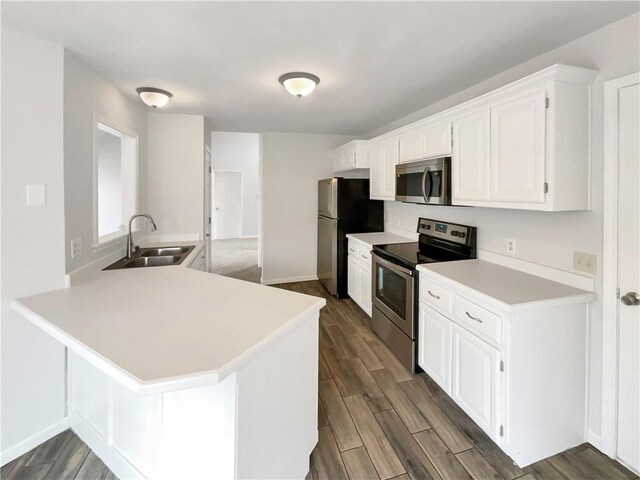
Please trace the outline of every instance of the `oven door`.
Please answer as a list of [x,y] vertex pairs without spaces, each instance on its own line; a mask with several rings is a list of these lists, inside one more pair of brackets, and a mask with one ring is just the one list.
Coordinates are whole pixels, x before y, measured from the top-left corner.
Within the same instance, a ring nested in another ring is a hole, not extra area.
[[450,205],[450,185],[449,173],[450,157],[439,158],[406,164],[401,164],[396,166],[396,200],[411,203],[439,205]]
[[410,270],[389,261],[374,253],[372,257],[373,261],[372,290],[372,303],[376,307],[411,339],[415,338],[414,296],[415,292],[415,273]]

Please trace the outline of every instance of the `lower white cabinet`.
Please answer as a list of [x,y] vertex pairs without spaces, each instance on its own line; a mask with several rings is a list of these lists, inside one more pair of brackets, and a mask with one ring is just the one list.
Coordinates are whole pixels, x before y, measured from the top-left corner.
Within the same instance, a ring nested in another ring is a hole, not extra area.
[[500,352],[473,334],[458,325],[453,325],[453,347],[452,351],[453,357],[451,396],[456,402],[485,432],[489,432],[493,438],[499,437],[498,411],[499,399],[499,384]]
[[453,322],[425,304],[420,304],[418,332],[420,331],[418,349],[418,364],[447,394],[451,395],[451,382],[452,340]]
[[[506,273],[502,280],[494,268],[488,270],[474,269],[479,259],[418,267],[420,283],[417,352],[418,364],[495,443],[521,467],[559,453],[585,441],[586,383],[586,331],[588,302],[594,299],[593,294],[575,289],[563,296],[511,304],[502,299],[493,298],[486,291],[497,291],[503,294],[510,288],[526,290],[518,293],[508,292],[507,298],[526,297],[533,292],[559,292],[558,284],[540,285],[547,280],[531,280],[530,275]],[[467,279],[472,283],[479,278],[498,287],[481,292],[454,278]],[[437,265],[458,266],[451,278],[442,275]]]
[[371,257],[370,253],[372,246],[349,238],[348,258],[347,267],[348,271],[347,276],[348,283],[347,288],[348,295],[370,316],[372,315],[371,280]]

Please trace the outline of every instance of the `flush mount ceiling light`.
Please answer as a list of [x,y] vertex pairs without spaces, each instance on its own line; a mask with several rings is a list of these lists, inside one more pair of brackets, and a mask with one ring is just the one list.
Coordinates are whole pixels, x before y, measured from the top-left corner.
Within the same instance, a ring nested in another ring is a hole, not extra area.
[[283,75],[279,78],[279,81],[289,93],[300,98],[300,97],[308,95],[313,92],[320,80],[316,75],[304,72],[291,72]]
[[142,101],[147,105],[154,108],[163,107],[167,104],[172,96],[170,92],[160,89],[151,87],[143,87],[135,89],[139,95]]

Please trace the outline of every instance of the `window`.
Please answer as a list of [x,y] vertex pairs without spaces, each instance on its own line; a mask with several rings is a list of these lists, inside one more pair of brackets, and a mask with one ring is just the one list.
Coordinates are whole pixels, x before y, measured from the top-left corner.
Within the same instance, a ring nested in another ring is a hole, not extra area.
[[128,218],[137,211],[138,182],[137,134],[100,119],[95,121],[94,142],[94,246],[98,246],[126,235]]

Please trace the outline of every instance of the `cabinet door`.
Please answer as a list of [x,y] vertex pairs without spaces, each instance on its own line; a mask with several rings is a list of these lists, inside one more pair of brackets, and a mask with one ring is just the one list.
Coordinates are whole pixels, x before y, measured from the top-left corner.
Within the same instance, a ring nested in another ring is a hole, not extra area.
[[371,146],[370,157],[370,198],[377,199],[384,195],[384,165],[383,148],[382,143],[378,143]]
[[411,162],[422,158],[422,142],[421,138],[422,132],[418,128],[404,133],[398,138],[399,146],[399,163]]
[[370,145],[365,145],[359,144],[355,146],[353,155],[353,166],[360,169],[363,168],[370,168]]
[[358,303],[360,303],[360,266],[356,258],[349,256],[348,259],[348,284],[347,288],[349,297]]
[[489,200],[490,178],[490,110],[486,108],[469,114],[460,119],[453,122],[452,182],[452,197],[454,205],[459,200]]
[[452,147],[451,136],[451,122],[447,122],[442,124],[427,127],[422,131],[421,138],[421,158],[428,158],[442,156],[451,154]]
[[421,302],[419,309],[418,350],[418,364],[447,394],[451,394],[451,376],[452,342],[453,322]]
[[499,351],[463,328],[453,324],[453,355],[451,397],[492,439],[497,440],[499,436],[498,418],[499,388],[499,369],[500,355]]
[[371,269],[366,267],[360,266],[360,294],[361,306],[366,313],[371,316],[372,301],[371,294]]
[[546,122],[545,113],[546,94],[544,90],[538,90],[501,103],[491,108],[491,153],[491,201],[527,202],[544,202],[545,196],[544,188],[545,176],[545,138]]
[[391,199],[395,199],[396,189],[396,166],[398,162],[399,147],[397,138],[385,140],[382,144],[383,186],[383,196]]

